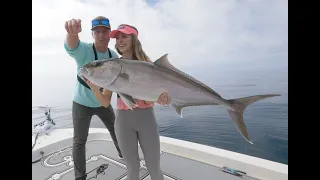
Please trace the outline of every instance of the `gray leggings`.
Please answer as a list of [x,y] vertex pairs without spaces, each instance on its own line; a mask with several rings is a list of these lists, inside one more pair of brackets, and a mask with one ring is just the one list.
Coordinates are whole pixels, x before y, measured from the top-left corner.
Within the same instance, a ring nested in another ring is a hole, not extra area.
[[158,128],[154,114],[153,108],[136,108],[132,110],[116,110],[115,131],[118,140],[119,146],[122,152],[127,169],[127,180],[139,180],[139,170],[140,166],[138,150],[138,141],[139,141],[146,165],[148,171],[150,175],[152,180],[164,180],[163,175],[160,166],[160,146]]

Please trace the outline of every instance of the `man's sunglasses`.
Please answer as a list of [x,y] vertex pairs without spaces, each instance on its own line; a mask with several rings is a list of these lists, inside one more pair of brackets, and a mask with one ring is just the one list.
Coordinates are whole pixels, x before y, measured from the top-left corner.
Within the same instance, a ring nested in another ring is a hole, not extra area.
[[92,26],[102,25],[109,26],[109,20],[105,19],[101,20],[92,20]]

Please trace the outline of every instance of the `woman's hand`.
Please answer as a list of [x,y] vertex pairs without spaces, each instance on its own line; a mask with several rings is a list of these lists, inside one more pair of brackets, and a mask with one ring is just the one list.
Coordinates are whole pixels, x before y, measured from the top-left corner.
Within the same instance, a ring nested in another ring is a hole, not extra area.
[[83,78],[86,83],[94,93],[95,92],[101,91],[100,90],[99,91],[100,87],[95,85],[89,81],[89,80],[84,77]]
[[157,99],[157,103],[161,104],[162,105],[166,105],[170,104],[170,98],[167,92],[163,92],[160,96],[158,100]]
[[84,80],[90,88],[93,93],[97,99],[99,103],[103,106],[107,108],[110,104],[112,96],[112,92],[106,89],[103,89],[102,93],[100,90],[101,88],[99,86],[95,85],[89,81],[89,80],[84,77],[83,78]]

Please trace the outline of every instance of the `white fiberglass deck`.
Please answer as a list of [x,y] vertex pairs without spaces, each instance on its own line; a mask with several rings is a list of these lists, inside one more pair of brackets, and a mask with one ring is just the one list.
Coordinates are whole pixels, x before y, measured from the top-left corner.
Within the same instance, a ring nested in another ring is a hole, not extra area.
[[[165,137],[161,137],[161,167],[166,179],[175,180],[213,180],[262,179],[283,180],[288,179],[288,166],[286,165],[245,155],[211,147],[174,139]],[[42,135],[38,137],[37,141],[32,153],[32,162],[41,158],[40,151],[44,152],[43,158],[38,162],[32,164],[32,179],[35,180],[74,180],[73,164],[72,159],[72,143],[73,129],[59,129],[54,131],[47,135]],[[91,128],[86,147],[87,171],[88,172],[103,164],[108,164],[108,168],[106,169],[104,174],[99,174],[96,178],[92,178],[96,174],[93,172],[88,174],[87,179],[91,178],[97,180],[119,180],[126,179],[126,167],[124,161],[117,158],[117,152],[107,130],[98,128]],[[143,155],[140,148],[139,150],[141,162],[140,179],[151,180],[149,176],[143,160]],[[241,177],[226,173],[220,170],[224,166],[246,172],[247,174]]]

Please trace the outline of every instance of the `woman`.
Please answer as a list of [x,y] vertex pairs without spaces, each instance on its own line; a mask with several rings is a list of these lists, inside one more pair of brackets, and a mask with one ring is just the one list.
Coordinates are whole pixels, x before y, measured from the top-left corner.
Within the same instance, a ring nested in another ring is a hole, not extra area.
[[[158,129],[153,108],[154,102],[140,100],[136,100],[136,105],[131,111],[118,96],[117,99],[117,105],[115,125],[115,131],[118,141],[128,172],[127,179],[130,180],[139,180],[139,169],[140,167],[138,149],[138,141],[139,141],[144,157],[145,163],[152,180],[163,180],[164,178],[160,166],[160,145]],[[115,47],[118,53],[124,58],[128,59],[144,61],[152,63],[152,62],[143,50],[140,42],[138,39],[138,32],[136,28],[130,25],[122,24],[115,30],[110,33],[110,38],[115,38],[116,42]],[[88,84],[95,93],[98,100],[103,106],[107,106],[110,104],[112,92],[104,89],[102,94],[99,92],[99,88],[87,81]],[[160,104],[170,104],[168,94],[165,92],[162,93],[157,102]]]

